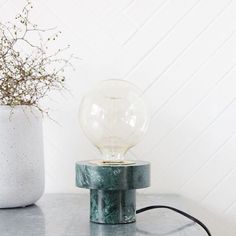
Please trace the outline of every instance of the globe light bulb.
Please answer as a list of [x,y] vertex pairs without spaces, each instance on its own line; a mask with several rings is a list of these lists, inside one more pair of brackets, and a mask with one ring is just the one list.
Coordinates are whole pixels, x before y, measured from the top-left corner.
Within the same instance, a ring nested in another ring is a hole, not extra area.
[[138,143],[146,131],[149,123],[149,118],[147,108],[143,98],[142,92],[134,85],[124,80],[111,79],[103,81],[96,87],[89,92],[83,99],[80,106],[79,117],[81,126],[85,134],[88,138],[102,153],[102,160],[114,162],[120,162],[124,160],[124,157],[128,150]]

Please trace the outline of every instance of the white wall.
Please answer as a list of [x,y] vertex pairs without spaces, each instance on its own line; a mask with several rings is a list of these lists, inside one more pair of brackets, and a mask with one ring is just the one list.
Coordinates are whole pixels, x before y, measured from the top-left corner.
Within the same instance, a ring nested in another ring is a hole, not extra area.
[[[46,119],[44,124],[46,169],[46,192],[80,192],[74,185],[74,164],[76,160],[97,158],[99,154],[84,136],[79,127],[77,117],[78,106],[81,98],[91,86],[104,79],[113,78],[121,78],[131,81],[144,90],[150,105],[152,117],[150,130],[141,144],[133,149],[129,155],[139,159],[146,159],[152,163],[152,187],[144,191],[151,193],[170,192],[181,194],[200,203],[211,211],[233,221],[236,217],[236,118],[236,33],[236,1],[222,0],[118,0],[66,0],[39,0],[35,2],[34,17],[44,26],[57,26],[63,32],[62,41],[70,43],[74,53],[82,59],[75,62],[77,72],[68,72],[68,86],[71,90],[71,94],[53,95],[50,101],[51,115],[59,124]],[[24,1],[0,0],[0,17],[15,13]]]

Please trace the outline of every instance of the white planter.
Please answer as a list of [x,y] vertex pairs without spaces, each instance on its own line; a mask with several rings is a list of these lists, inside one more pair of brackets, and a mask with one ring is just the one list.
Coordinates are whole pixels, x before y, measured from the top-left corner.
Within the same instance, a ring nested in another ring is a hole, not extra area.
[[29,106],[16,106],[11,113],[12,108],[8,106],[0,106],[0,208],[8,208],[26,206],[35,203],[42,195],[44,191],[44,163],[43,148],[42,125],[42,115],[37,109]]

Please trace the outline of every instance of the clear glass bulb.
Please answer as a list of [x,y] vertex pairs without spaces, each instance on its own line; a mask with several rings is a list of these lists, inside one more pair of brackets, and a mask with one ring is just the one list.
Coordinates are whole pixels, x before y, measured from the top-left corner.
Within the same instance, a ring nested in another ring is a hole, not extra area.
[[103,81],[83,98],[80,107],[80,111],[79,113],[81,126],[85,134],[88,138],[101,152],[103,156],[102,160],[111,161],[119,161],[124,160],[124,156],[129,149],[139,142],[146,131],[149,123],[149,118],[147,108],[143,99],[142,92],[135,86],[127,81],[115,79],[112,79]]

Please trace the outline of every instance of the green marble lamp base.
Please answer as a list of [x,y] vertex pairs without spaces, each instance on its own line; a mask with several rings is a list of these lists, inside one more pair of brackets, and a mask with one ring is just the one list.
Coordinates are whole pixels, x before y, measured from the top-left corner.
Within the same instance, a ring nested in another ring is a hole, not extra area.
[[128,223],[135,222],[136,201],[135,200],[136,194],[136,190],[90,190],[90,221],[96,223],[112,224],[123,223]]
[[88,161],[76,162],[76,184],[78,187],[90,189],[90,221],[95,223],[110,224],[119,224],[135,222],[136,214],[136,189],[144,188],[150,186],[150,164],[147,162],[140,161],[127,165],[99,165],[93,162]]

